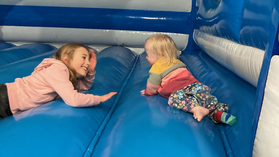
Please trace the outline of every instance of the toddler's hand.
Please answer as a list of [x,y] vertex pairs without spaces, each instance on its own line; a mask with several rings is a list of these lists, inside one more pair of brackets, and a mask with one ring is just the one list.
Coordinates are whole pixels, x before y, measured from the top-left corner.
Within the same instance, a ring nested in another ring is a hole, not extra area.
[[101,97],[101,101],[100,102],[102,103],[106,101],[116,94],[118,93],[116,92],[111,92],[102,96]]
[[140,92],[143,96],[145,93],[145,89],[143,90],[141,90]]
[[97,62],[96,58],[96,54],[95,54],[93,49],[89,49],[89,53],[91,53],[90,63],[89,72],[94,72],[95,70],[95,69]]

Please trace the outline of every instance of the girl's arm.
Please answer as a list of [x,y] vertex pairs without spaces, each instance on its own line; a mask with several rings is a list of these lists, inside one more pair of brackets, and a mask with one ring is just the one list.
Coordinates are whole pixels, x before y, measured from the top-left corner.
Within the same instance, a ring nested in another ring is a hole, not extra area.
[[93,74],[93,72],[88,72],[86,76],[86,77],[80,79],[78,82],[77,86],[79,90],[89,90],[91,88],[95,78],[95,70]]
[[99,104],[101,100],[101,98],[102,97],[91,94],[85,94],[77,92],[77,90],[74,90],[74,86],[72,84],[69,79],[69,72],[66,66],[65,65],[57,64],[52,64],[51,66],[45,69],[41,73],[48,86],[50,86],[64,101],[67,104],[74,107],[83,107],[95,105]]

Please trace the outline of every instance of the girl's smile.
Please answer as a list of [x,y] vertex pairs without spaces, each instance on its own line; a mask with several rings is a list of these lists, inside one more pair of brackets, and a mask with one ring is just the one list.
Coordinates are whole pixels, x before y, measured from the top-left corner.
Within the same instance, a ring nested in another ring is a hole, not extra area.
[[79,77],[85,77],[89,69],[90,64],[89,59],[89,54],[88,50],[83,47],[80,47],[76,49],[74,53],[73,58],[70,62],[71,67],[76,71],[76,76]]

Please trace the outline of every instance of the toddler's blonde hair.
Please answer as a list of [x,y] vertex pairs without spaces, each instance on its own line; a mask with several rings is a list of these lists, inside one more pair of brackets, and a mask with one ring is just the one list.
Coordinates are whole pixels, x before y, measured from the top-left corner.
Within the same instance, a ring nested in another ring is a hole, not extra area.
[[[69,79],[72,83],[75,89],[79,90],[77,86],[77,82],[76,71],[70,66],[70,62],[73,58],[75,50],[78,48],[82,47],[86,49],[88,49],[87,50],[89,54],[89,58],[91,58],[91,54],[89,53],[89,49],[85,46],[81,44],[77,43],[67,43],[58,49],[57,52],[53,55],[53,59],[54,58],[61,61],[66,65],[69,70],[70,75]],[[69,57],[69,62],[65,63],[62,59],[62,58],[65,54],[66,55]]]
[[145,46],[148,46],[152,51],[153,55],[154,55],[159,58],[160,57],[164,57],[167,64],[175,63],[176,58],[177,60],[178,54],[178,50],[176,45],[172,38],[167,35],[161,34],[157,34],[148,38],[145,42]]

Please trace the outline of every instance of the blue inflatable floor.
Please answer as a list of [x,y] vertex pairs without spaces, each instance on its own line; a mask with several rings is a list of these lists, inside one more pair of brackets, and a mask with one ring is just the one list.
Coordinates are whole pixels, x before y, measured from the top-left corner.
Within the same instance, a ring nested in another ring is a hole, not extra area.
[[[167,105],[167,99],[160,96],[144,96],[139,93],[145,88],[150,66],[147,60],[145,52],[139,55],[126,48],[116,46],[107,48],[97,53],[96,77],[92,88],[87,93],[98,95],[102,95],[112,91],[119,93],[106,102],[93,107],[81,108],[74,108],[67,105],[61,100],[57,100],[0,121],[0,156],[22,156],[59,157],[63,156],[86,157],[95,157],[106,156],[113,157],[174,156],[188,156],[199,157],[250,156],[252,152],[251,126],[247,125],[252,123],[252,112],[244,112],[248,110],[253,110],[256,89],[214,61],[203,52],[184,52],[180,58],[198,80],[212,88],[212,92],[220,101],[229,104],[229,112],[233,114],[238,118],[238,122],[232,127],[214,124],[210,119],[204,118],[200,123],[195,120],[191,114],[182,112]],[[30,75],[35,67],[45,58],[53,55],[56,50],[48,50],[44,53],[35,55],[4,65],[0,67],[0,74],[5,74],[0,76],[0,83],[13,82],[15,78]]]

